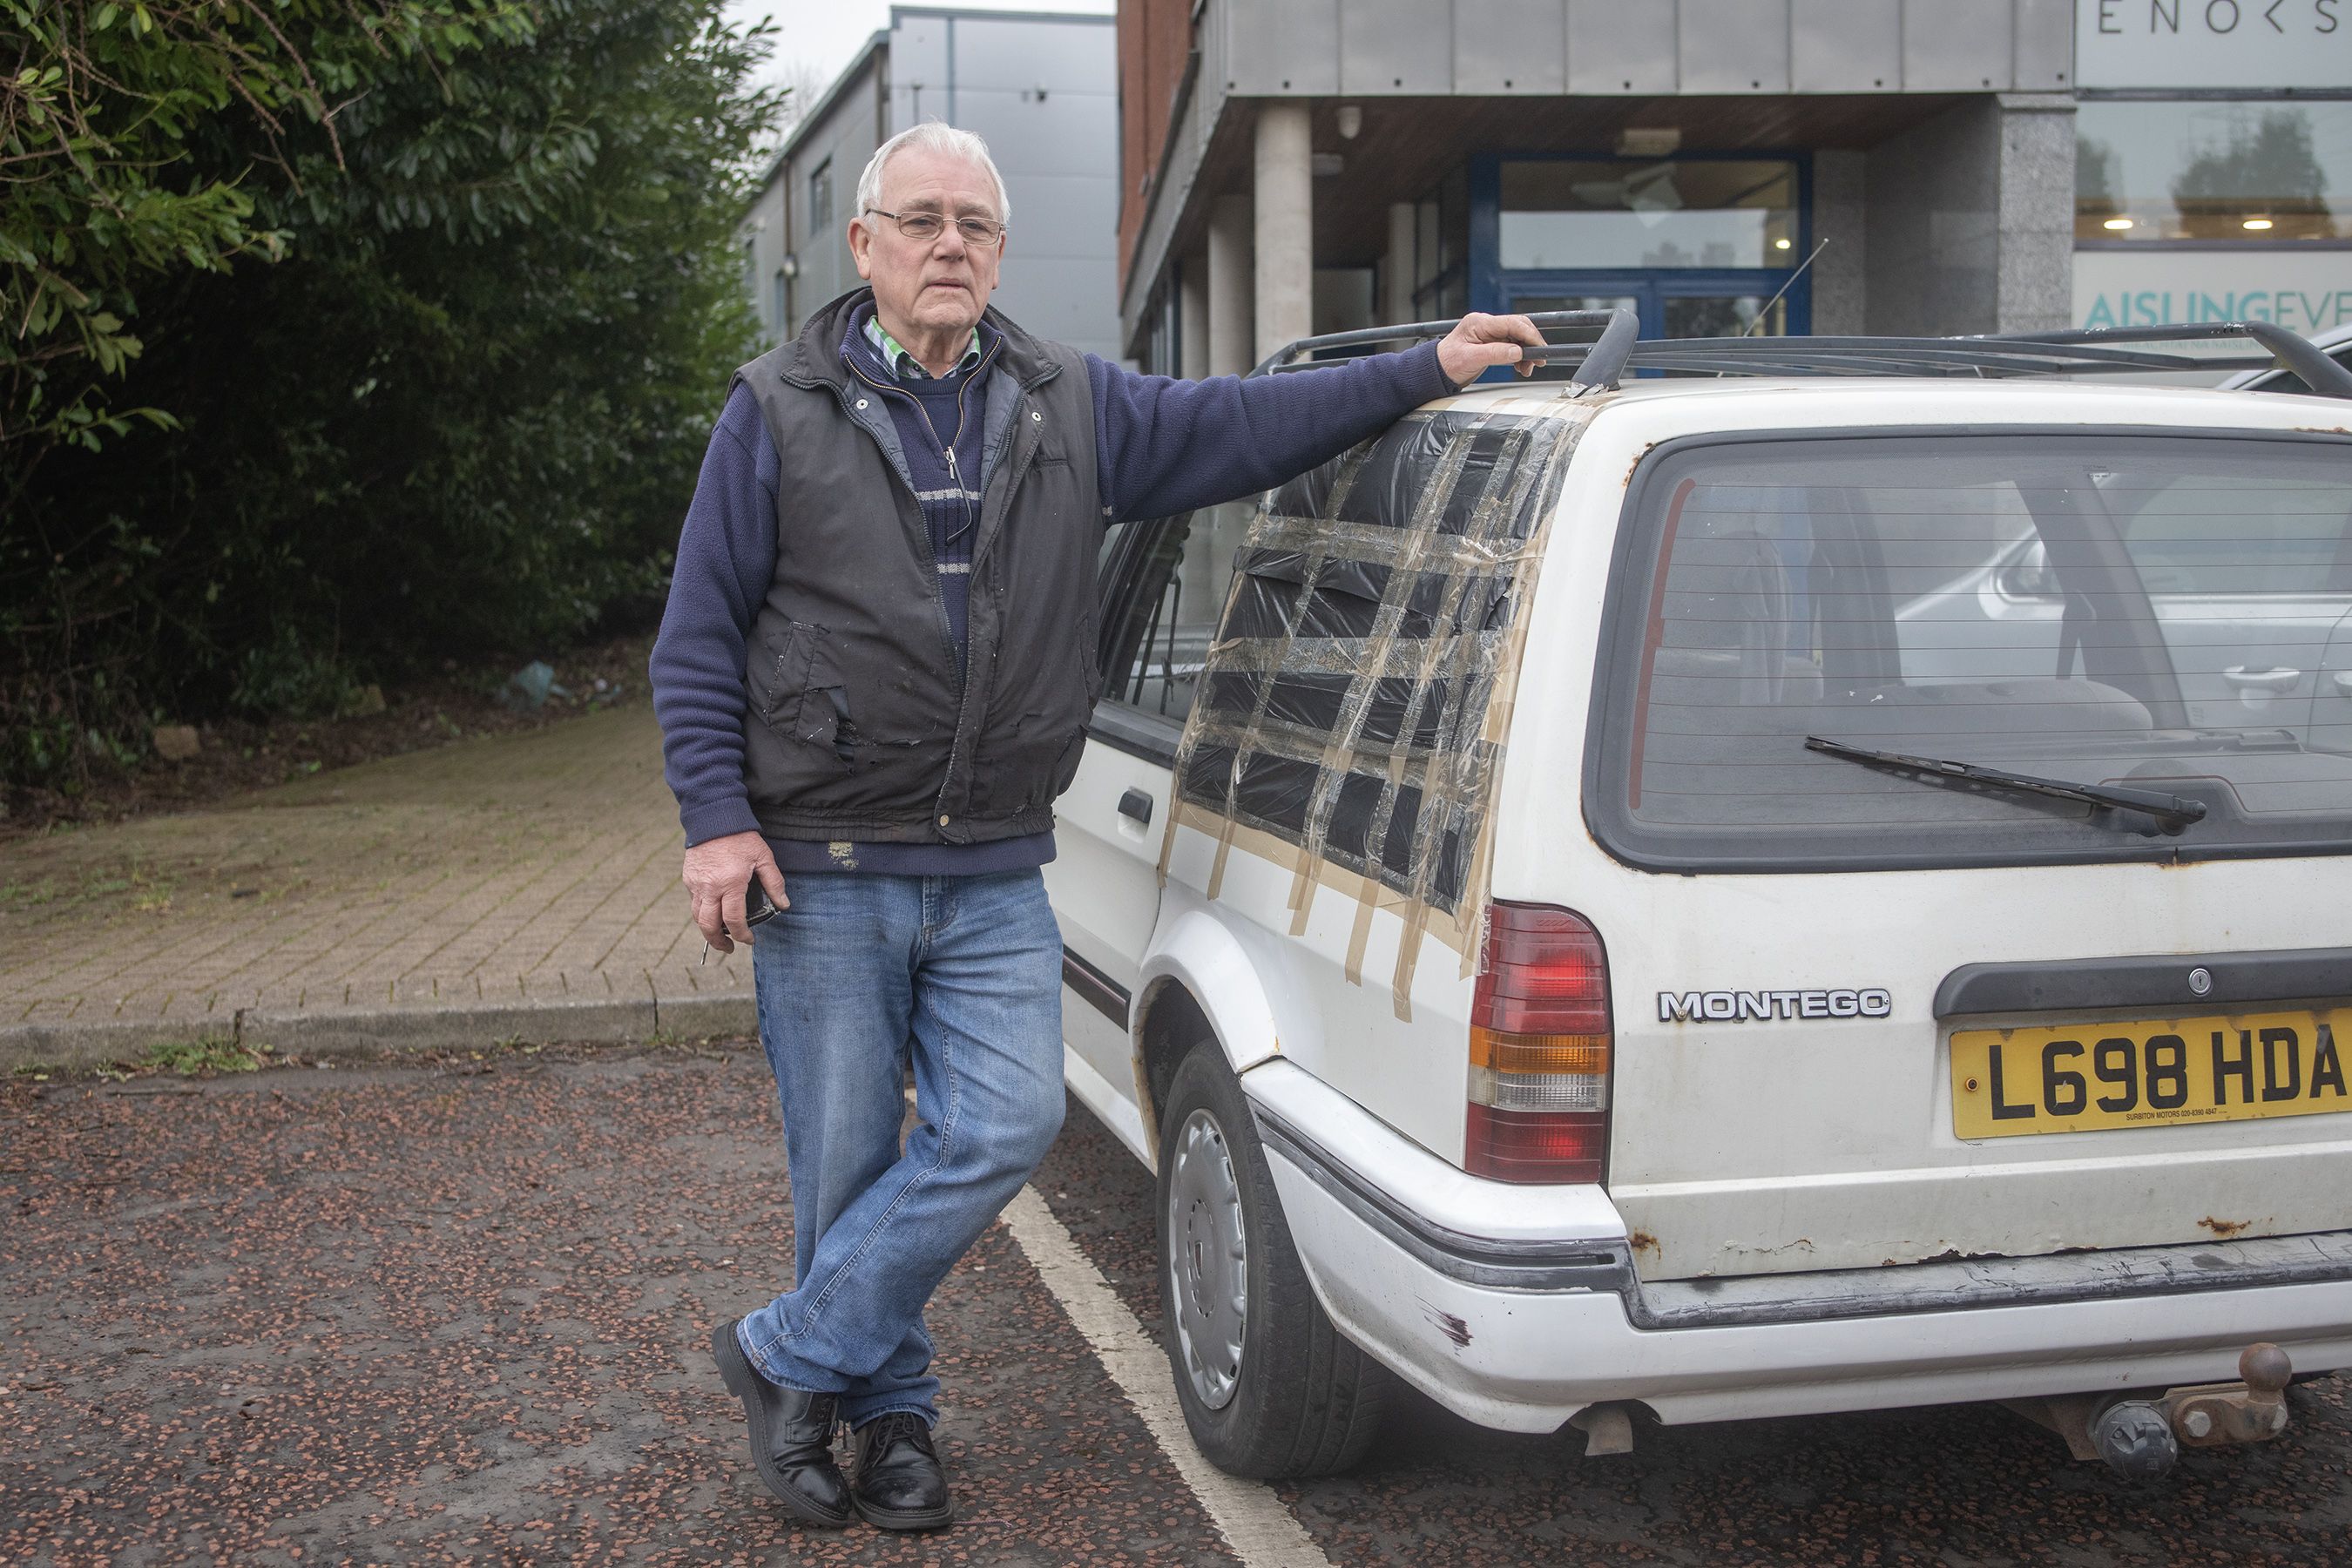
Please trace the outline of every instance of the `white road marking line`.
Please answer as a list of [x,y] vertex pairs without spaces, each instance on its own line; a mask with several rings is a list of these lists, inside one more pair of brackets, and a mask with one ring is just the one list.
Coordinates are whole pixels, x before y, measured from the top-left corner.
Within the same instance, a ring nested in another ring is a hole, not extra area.
[[1077,1245],[1035,1189],[1025,1185],[1003,1212],[1006,1226],[1045,1284],[1246,1568],[1333,1568],[1330,1560],[1266,1486],[1227,1476],[1202,1455],[1192,1439],[1172,1384],[1167,1357]]

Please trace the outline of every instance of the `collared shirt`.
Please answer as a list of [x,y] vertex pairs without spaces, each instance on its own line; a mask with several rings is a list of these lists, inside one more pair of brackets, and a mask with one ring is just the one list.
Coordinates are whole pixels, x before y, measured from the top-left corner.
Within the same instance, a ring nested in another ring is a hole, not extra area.
[[[865,336],[899,380],[932,379],[929,372],[880,325],[877,315],[867,315],[865,323]],[[967,349],[959,363],[950,374],[969,370],[979,362],[982,353],[982,342],[976,327]]]

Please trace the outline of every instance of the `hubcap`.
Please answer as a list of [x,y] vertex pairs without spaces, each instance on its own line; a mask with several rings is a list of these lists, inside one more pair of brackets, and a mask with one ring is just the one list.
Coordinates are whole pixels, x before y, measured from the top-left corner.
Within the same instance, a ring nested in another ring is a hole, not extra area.
[[1208,1408],[1221,1408],[1232,1399],[1240,1373],[1246,1313],[1246,1240],[1240,1195],[1229,1148],[1215,1118],[1206,1110],[1195,1110],[1182,1126],[1172,1148],[1168,1221],[1170,1270],[1179,1344],[1193,1391]]

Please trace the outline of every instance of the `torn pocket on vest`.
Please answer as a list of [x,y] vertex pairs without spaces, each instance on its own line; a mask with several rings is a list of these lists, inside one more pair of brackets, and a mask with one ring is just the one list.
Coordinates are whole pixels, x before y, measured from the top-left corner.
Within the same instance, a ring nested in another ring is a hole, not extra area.
[[830,633],[825,627],[787,620],[781,629],[768,634],[758,670],[766,677],[764,693],[755,690],[756,710],[763,722],[782,736],[829,751],[845,769],[850,765],[856,731]]

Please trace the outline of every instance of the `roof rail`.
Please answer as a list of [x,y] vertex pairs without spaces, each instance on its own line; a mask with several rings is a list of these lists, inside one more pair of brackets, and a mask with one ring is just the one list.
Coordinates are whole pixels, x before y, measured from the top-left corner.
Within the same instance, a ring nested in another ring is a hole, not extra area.
[[[1628,309],[1540,311],[1527,314],[1540,331],[1590,329],[1600,331],[1595,342],[1555,345],[1552,353],[1528,353],[1525,358],[1538,363],[1573,357],[1579,367],[1571,384],[1584,390],[1603,390],[1616,385],[1639,332],[1638,316]],[[1248,374],[1252,376],[1314,367],[1317,351],[1365,347],[1378,343],[1442,338],[1459,325],[1460,318],[1317,335],[1297,340],[1276,351]]]
[[[2317,395],[2352,398],[2352,374],[2308,340],[2267,321],[2233,321],[1951,337],[1839,336],[1637,340],[1633,312],[1620,310],[1532,312],[1538,330],[1601,329],[1598,342],[1560,343],[1526,356],[1537,363],[1573,363],[1579,392],[1614,388],[1627,369],[1724,375],[1875,375],[1999,378],[2106,373],[2211,372],[2282,368],[2294,372]],[[1250,373],[1254,376],[1314,368],[1318,353],[1442,336],[1458,324],[1450,320],[1320,335],[1290,342]],[[2247,352],[2217,353],[2167,352],[2144,345],[2233,340],[2247,342]]]
[[2136,342],[2191,341],[2201,338],[2245,337],[2269,351],[2273,363],[2297,374],[2315,394],[2336,397],[2352,397],[2352,373],[2312,341],[2267,321],[2247,321],[2139,328],[2080,329],[2035,334],[2008,334],[1998,341],[2081,346],[2105,346]]

